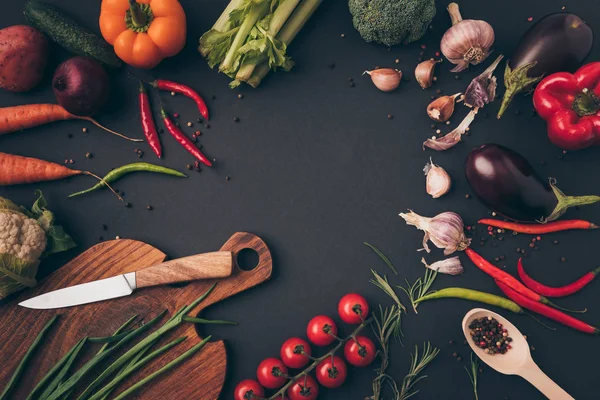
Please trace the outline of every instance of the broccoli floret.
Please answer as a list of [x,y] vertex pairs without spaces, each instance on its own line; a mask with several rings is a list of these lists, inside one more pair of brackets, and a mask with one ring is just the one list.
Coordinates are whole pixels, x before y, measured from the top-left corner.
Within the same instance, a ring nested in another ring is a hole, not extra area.
[[353,18],[353,24],[365,41],[381,43],[388,46],[416,41],[423,36],[436,13],[435,0],[349,0],[349,8]]

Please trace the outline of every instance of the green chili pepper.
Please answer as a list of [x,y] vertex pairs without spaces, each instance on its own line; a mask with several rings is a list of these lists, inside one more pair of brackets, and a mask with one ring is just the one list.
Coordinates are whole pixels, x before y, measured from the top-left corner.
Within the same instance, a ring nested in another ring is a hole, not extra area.
[[134,172],[150,172],[186,178],[188,176],[176,170],[158,165],[142,162],[137,162],[122,166],[111,171],[102,178],[103,180],[92,187],[82,191],[71,194],[69,197],[72,197],[91,192],[106,186],[106,183],[111,183],[123,177],[124,176]]
[[449,287],[424,296],[416,300],[415,303],[419,303],[428,300],[443,298],[459,298],[469,300],[482,302],[491,305],[503,308],[518,314],[524,313],[523,309],[516,303],[508,299],[492,294],[469,289],[456,287]]

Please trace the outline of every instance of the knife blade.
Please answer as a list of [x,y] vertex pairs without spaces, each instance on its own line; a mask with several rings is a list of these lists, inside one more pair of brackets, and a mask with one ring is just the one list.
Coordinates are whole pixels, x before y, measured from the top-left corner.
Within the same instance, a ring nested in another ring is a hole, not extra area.
[[46,293],[29,299],[19,303],[20,306],[33,309],[50,309],[67,307],[127,296],[133,293],[136,288],[135,272],[120,275],[87,283],[76,285]]
[[130,295],[137,289],[159,285],[205,279],[225,278],[231,275],[233,271],[233,252],[222,251],[202,254],[176,259],[148,267],[137,271],[51,291],[34,297],[19,303],[20,306],[33,309],[51,309],[69,307],[122,297]]

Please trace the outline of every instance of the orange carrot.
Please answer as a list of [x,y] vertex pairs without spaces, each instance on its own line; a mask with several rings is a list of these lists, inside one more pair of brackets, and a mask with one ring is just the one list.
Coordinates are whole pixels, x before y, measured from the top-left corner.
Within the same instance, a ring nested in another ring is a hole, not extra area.
[[122,202],[123,198],[106,182],[101,178],[92,172],[72,169],[59,164],[39,159],[9,154],[0,152],[0,186],[22,184],[63,179],[71,176],[80,175],[88,175],[93,177],[104,183],[117,197]]
[[38,159],[9,154],[0,152],[0,186],[7,185],[21,184],[62,179],[71,176],[84,174],[83,171],[68,168],[59,164]]
[[98,123],[95,119],[85,116],[78,116],[70,113],[60,105],[52,104],[30,104],[18,106],[0,108],[0,135],[18,131],[57,121],[74,119],[87,120],[100,128],[125,139],[138,142],[144,140],[130,138],[117,132],[111,130]]

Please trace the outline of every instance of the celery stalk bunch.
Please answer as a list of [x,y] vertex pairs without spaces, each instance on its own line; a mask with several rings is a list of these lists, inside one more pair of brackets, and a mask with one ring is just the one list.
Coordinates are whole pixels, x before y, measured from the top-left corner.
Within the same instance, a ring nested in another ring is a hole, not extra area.
[[295,62],[286,54],[288,46],[323,0],[231,0],[211,29],[201,36],[198,49],[211,68],[218,66],[219,71],[224,73],[233,79],[229,86],[233,88],[245,82],[253,87],[257,87],[270,70],[282,69],[289,72]]

